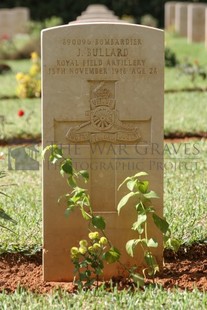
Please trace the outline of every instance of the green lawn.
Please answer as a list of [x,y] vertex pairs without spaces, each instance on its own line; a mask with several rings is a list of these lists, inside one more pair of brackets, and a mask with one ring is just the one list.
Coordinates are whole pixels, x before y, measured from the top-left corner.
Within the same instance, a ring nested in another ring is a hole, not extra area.
[[203,293],[196,290],[189,292],[175,289],[171,291],[165,291],[159,287],[155,288],[149,287],[144,289],[144,291],[131,292],[125,291],[118,291],[115,289],[110,294],[103,289],[100,289],[93,291],[82,292],[78,294],[68,294],[63,291],[45,295],[45,296],[27,292],[23,290],[18,291],[13,294],[0,294],[0,305],[1,309],[24,310],[37,310],[42,309],[47,310],[64,309],[99,310],[120,310],[124,309],[131,310],[142,310],[147,309],[160,310],[164,309],[189,310],[196,310],[194,309],[205,310],[207,307],[207,293]]
[[[203,43],[194,43],[189,44],[186,38],[179,37],[175,34],[165,32],[165,45],[172,50],[175,54],[181,65],[186,63],[190,63],[195,65],[197,62],[207,73],[207,51]],[[193,82],[190,75],[186,75],[182,73],[178,66],[177,68],[165,68],[165,90],[179,90],[185,88],[189,89],[198,88],[207,88],[207,79],[202,79],[201,77],[197,76]]]
[[198,61],[200,65],[207,66],[207,51],[206,51],[204,43],[188,43],[186,38],[179,37],[178,35],[173,33],[165,32],[165,46],[169,47],[170,48],[176,53],[177,57],[180,62],[183,62],[187,60],[190,62]]
[[171,93],[165,95],[165,105],[164,130],[165,134],[173,133],[177,132],[186,133],[197,133],[201,131],[207,132],[207,92],[182,92],[180,93]]
[[[41,109],[40,98],[34,99],[10,99],[0,100],[0,115],[3,115],[5,117],[5,121],[0,123],[0,139],[4,139],[7,140],[13,138],[31,138],[40,136],[41,128]],[[18,110],[23,110],[25,114],[21,117],[18,116]]]
[[[174,68],[165,68],[165,90],[167,91],[174,90],[172,91],[187,90],[191,90],[199,88],[207,90],[207,79],[204,79],[199,76],[196,77],[194,81],[193,82],[190,75],[188,75],[184,74],[178,67]],[[207,65],[206,68],[207,70]]]

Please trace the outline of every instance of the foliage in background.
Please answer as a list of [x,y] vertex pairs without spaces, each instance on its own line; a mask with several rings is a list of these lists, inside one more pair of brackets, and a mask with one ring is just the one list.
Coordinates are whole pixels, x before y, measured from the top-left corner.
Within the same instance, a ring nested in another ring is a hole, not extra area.
[[30,58],[31,52],[35,52],[40,55],[40,34],[42,29],[48,28],[56,26],[61,25],[63,22],[61,18],[56,16],[49,17],[42,21],[30,21],[28,24],[28,34],[17,34],[13,36],[8,36],[5,32],[0,38],[0,59],[4,60],[21,59],[26,59]]
[[193,63],[186,61],[186,62],[179,65],[178,68],[180,72],[180,74],[183,74],[189,76],[192,82],[194,82],[196,78],[200,77],[204,80],[206,80],[207,76],[207,71],[204,66],[200,65],[197,59],[196,61],[195,59],[194,63]]
[[155,27],[153,28],[157,27],[158,23],[158,22],[152,15],[148,14],[144,15],[141,17],[140,23],[143,25],[151,27]]
[[165,47],[165,66],[168,67],[176,67],[174,66],[178,65],[179,62],[176,55],[174,51],[168,47]]
[[41,93],[41,88],[40,71],[41,67],[40,66],[40,61],[39,56],[34,51],[31,55],[32,64],[29,70],[28,74],[22,73],[23,72],[17,73],[16,78],[18,84],[17,89],[17,96],[20,98],[36,98],[40,97]]

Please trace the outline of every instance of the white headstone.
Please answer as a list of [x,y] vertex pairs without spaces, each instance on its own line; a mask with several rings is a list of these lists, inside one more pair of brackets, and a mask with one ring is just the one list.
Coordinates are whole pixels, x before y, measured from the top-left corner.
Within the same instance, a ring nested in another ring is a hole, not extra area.
[[[136,217],[132,206],[128,206],[118,218],[116,209],[119,201],[126,192],[124,190],[117,192],[118,185],[128,176],[133,175],[139,171],[148,171],[151,188],[157,192],[160,198],[156,200],[154,204],[158,213],[162,216],[163,204],[163,123],[164,73],[164,31],[143,26],[120,23],[96,23],[88,24],[71,24],[64,26],[47,29],[42,32],[42,74],[43,88],[42,93],[43,115],[43,147],[53,143],[62,145],[65,155],[69,153],[77,170],[87,169],[90,175],[88,187],[93,208],[96,213],[104,216],[107,224],[106,232],[109,238],[122,254],[121,258],[122,264],[143,266],[143,255],[138,251],[134,259],[130,258],[126,252],[125,245],[128,240],[134,237],[134,233],[130,228]],[[67,186],[66,179],[62,178],[57,168],[49,166],[47,160],[43,164],[43,198],[44,220],[44,280],[49,281],[72,281],[74,267],[70,261],[70,248],[77,245],[79,240],[87,237],[87,225],[81,217],[78,211],[73,212],[68,219],[64,216],[65,205],[63,201],[58,205],[58,198],[71,190]],[[162,265],[162,236],[154,225],[149,225],[149,236],[153,235],[159,243],[159,247],[155,249],[154,253],[160,266]],[[105,266],[104,278],[109,279],[122,273],[119,263]]]
[[178,2],[174,2],[173,1],[169,2],[166,2],[165,4],[165,8],[164,12],[165,16],[165,28],[166,30],[170,30],[174,29],[175,25],[175,4]]
[[205,12],[206,4],[200,3],[196,3],[194,4],[190,4],[188,7],[188,41],[189,43],[196,42],[204,42],[205,40]]
[[175,30],[179,35],[183,37],[187,37],[187,32],[188,14],[188,7],[189,3],[188,2],[185,2],[181,3],[176,3],[175,6]]

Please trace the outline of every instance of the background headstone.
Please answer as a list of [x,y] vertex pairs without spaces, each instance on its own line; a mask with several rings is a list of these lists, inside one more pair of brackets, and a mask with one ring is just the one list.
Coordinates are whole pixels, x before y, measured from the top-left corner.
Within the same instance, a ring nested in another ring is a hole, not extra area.
[[176,3],[175,6],[175,30],[180,36],[187,37],[187,32],[188,14],[188,8],[187,10],[189,3],[187,2]]
[[188,7],[188,35],[187,35],[189,44],[190,43],[195,42],[204,42],[205,38],[205,11],[206,5],[201,3],[197,3],[199,4],[190,4]]
[[29,12],[28,8],[21,7],[17,7],[13,9],[0,9],[0,36],[6,35],[10,37],[15,36],[13,35],[27,33],[28,29],[27,29],[29,18]]
[[205,46],[207,50],[207,6],[205,9]]
[[10,37],[13,35],[13,23],[12,19],[11,10],[7,9],[1,9],[0,12],[0,36],[2,36],[6,35]]
[[89,5],[85,11],[79,16],[77,17],[76,21],[80,22],[84,22],[105,21],[114,21],[118,20],[118,17],[114,15],[114,13],[105,6],[103,5],[93,4],[95,5]]
[[165,16],[164,15],[165,19],[165,29],[168,30],[174,30],[175,24],[175,4],[178,2],[173,2],[173,1],[171,2],[166,2],[165,4],[165,8],[164,12]]
[[[62,145],[65,155],[70,155],[77,170],[88,169],[90,177],[88,187],[93,207],[96,213],[104,216],[107,223],[106,232],[112,242],[122,253],[121,261],[125,264],[143,266],[143,256],[138,249],[133,260],[126,254],[125,245],[128,240],[137,236],[130,228],[136,216],[132,206],[127,206],[118,218],[116,207],[121,198],[126,192],[125,188],[117,192],[118,185],[128,176],[133,175],[139,171],[148,171],[151,188],[157,192],[160,198],[154,202],[157,212],[162,216],[163,202],[163,147],[164,47],[164,38],[162,30],[142,26],[119,23],[94,23],[92,24],[74,24],[43,30],[42,35],[42,63],[43,73],[42,77],[43,85],[42,97],[43,111],[43,147],[53,143]],[[46,159],[43,166],[44,243],[43,257],[44,265],[44,280],[49,281],[67,281],[73,279],[73,266],[70,260],[70,247],[78,245],[78,240],[87,238],[87,227],[78,211],[73,212],[68,219],[64,216],[65,206],[64,200],[58,205],[58,198],[69,191],[66,180],[60,176],[59,169],[50,165]],[[159,246],[154,252],[159,264],[162,265],[162,236],[154,225],[150,225],[149,236],[153,235],[159,242]],[[123,273],[118,263],[114,265],[107,265],[104,274],[105,280]]]
[[27,33],[28,31],[28,23],[30,18],[29,9],[24,7],[15,7],[17,8],[13,9],[13,12],[15,16],[15,21],[16,25],[15,30],[16,34],[20,34]]

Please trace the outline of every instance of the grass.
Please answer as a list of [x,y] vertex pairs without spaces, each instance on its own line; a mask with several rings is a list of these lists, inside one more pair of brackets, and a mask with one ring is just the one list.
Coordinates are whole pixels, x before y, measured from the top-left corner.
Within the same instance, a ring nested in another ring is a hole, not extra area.
[[76,309],[93,310],[97,309],[104,310],[111,310],[126,309],[131,310],[135,309],[140,310],[152,308],[156,310],[167,309],[173,309],[192,310],[197,309],[204,310],[207,306],[207,293],[203,293],[196,290],[191,292],[175,290],[169,291],[165,291],[160,288],[147,287],[144,291],[131,292],[123,291],[118,291],[115,289],[110,293],[107,292],[102,288],[95,291],[84,291],[77,294],[69,294],[63,291],[45,295],[45,296],[27,292],[23,290],[17,290],[13,295],[1,294],[0,297],[0,305],[2,310],[10,309],[33,310],[42,309],[46,310],[59,309],[68,309],[72,308]]
[[[40,118],[41,110],[40,99],[23,99],[25,100],[19,99],[14,100],[12,99],[5,100],[0,100],[0,115],[3,115],[5,118],[5,123],[1,121],[0,126],[0,138],[7,140],[13,138],[24,138],[40,136],[41,128],[40,122],[41,116]],[[21,117],[18,116],[18,112],[21,108],[25,113],[25,115]]]
[[170,48],[176,53],[177,57],[180,62],[184,62],[186,59],[190,62],[194,63],[195,59],[197,62],[198,60],[200,65],[207,66],[206,50],[205,47],[204,42],[202,43],[189,43],[187,42],[187,38],[180,37],[176,34],[175,33],[165,32],[165,45]]
[[165,205],[164,212],[167,219],[170,224],[171,231],[175,237],[182,241],[182,243],[189,244],[203,240],[207,240],[207,216],[206,212],[207,198],[206,193],[207,181],[204,177],[207,159],[207,145],[206,141],[195,141],[194,142],[178,143],[170,143],[165,146],[164,186],[164,197]]
[[164,126],[164,130],[165,134],[174,133],[174,132],[189,133],[207,132],[207,121],[206,123],[207,115],[207,92],[183,92],[181,93],[171,93],[165,95],[165,109]]
[[[168,91],[170,90],[177,91],[185,89],[189,89],[192,90],[198,88],[206,89],[207,87],[207,79],[204,79],[198,76],[196,77],[194,81],[191,80],[191,76],[186,74],[182,73],[178,66],[174,68],[165,68],[165,90]],[[207,70],[207,65],[206,68]]]
[[[181,65],[187,62],[194,64],[197,62],[207,71],[207,64],[206,49],[203,43],[193,43],[189,44],[186,38],[179,37],[173,33],[165,32],[165,42],[167,47],[174,51]],[[175,90],[179,90],[184,88],[188,88],[193,89],[197,87],[203,88],[207,88],[207,79],[203,79],[200,77],[196,77],[194,81],[192,81],[190,76],[182,73],[179,68],[165,68],[165,89],[167,90],[171,89]]]
[[[8,160],[10,160],[11,168],[14,169],[14,162],[11,156],[7,157],[12,153],[9,152],[16,148],[14,145],[11,149],[3,148],[1,150],[4,154],[5,160],[0,162],[1,166],[1,170],[5,170],[7,172],[7,176],[1,181],[4,185],[3,190],[11,197],[0,197],[0,201],[2,201],[5,210],[11,217],[17,221],[17,225],[5,223],[3,224],[15,232],[13,233],[7,230],[1,229],[1,235],[0,252],[15,252],[28,251],[32,253],[39,250],[42,245],[42,221],[41,198],[41,170],[37,171],[22,171],[8,170]],[[38,156],[38,160],[40,163],[40,153]]]

